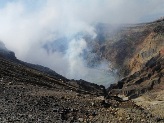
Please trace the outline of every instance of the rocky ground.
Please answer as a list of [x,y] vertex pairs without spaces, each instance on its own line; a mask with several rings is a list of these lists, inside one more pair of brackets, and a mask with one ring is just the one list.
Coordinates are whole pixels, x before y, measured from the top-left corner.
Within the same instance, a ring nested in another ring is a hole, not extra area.
[[71,82],[71,80],[64,82],[59,78],[54,78],[38,71],[26,67],[20,64],[7,60],[0,56],[0,122],[5,123],[11,122],[18,123],[50,123],[75,122],[108,123],[112,122],[113,123],[127,123],[132,122],[137,123],[144,122],[146,123],[163,122],[163,119],[152,114],[148,110],[144,109],[140,106],[136,105],[133,100],[122,101],[122,98],[108,96],[104,99],[105,93],[97,93],[102,92],[100,88],[104,88],[101,86],[96,90],[94,86],[90,83],[90,91],[84,90],[80,84],[73,85],[76,82]]
[[109,95],[113,95],[121,97],[124,99],[132,99],[136,105],[140,106],[144,109],[151,113],[151,114],[159,119],[163,122],[164,122],[164,57],[163,50],[161,50],[160,55],[157,56],[152,58],[151,60],[146,63],[146,65],[142,70],[135,73],[134,74],[127,77],[126,77],[117,83],[116,84],[112,84],[107,90],[108,90]]
[[159,91],[161,92],[150,92],[143,95],[142,96],[132,100],[138,105],[142,107],[152,113],[152,115],[159,117],[160,119],[164,119],[164,95],[163,97],[164,91]]
[[110,94],[117,95],[117,94],[121,94],[129,97],[130,98],[135,98],[142,95],[143,94],[149,92],[150,90],[159,91],[161,92],[164,88],[163,86],[164,84],[164,55],[158,55],[147,62],[145,67],[143,67],[143,69],[133,74],[126,77],[118,82],[119,83],[111,84],[111,85],[108,89]]
[[[14,53],[8,50],[3,46],[0,51],[0,123],[68,123],[81,123],[79,122],[93,123],[154,123],[158,122],[163,123],[164,121],[164,56],[163,41],[164,37],[163,28],[164,20],[160,20],[155,22],[145,24],[133,25],[122,28],[121,32],[115,29],[115,34],[111,39],[109,35],[108,38],[113,43],[106,41],[100,44],[102,37],[99,37],[94,53],[98,55],[97,61],[102,59],[100,58],[110,59],[112,63],[117,63],[112,65],[120,70],[121,77],[127,74],[129,74],[117,83],[113,84],[106,90],[104,86],[91,83],[81,80],[70,80],[60,75],[48,68],[42,66],[30,64],[21,61],[16,58]],[[108,33],[103,34],[108,36]]]

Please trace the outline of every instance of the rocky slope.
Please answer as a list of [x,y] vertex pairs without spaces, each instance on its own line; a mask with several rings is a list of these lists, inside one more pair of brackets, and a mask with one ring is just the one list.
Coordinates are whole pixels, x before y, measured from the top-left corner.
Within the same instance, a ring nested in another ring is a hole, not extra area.
[[16,59],[14,52],[11,51],[6,48],[4,43],[1,41],[0,42],[0,56],[2,56],[7,59],[14,60]]
[[117,83],[115,84],[110,84],[112,85],[108,88],[108,92],[112,95],[119,95],[117,94],[123,95],[130,98],[135,98],[153,89],[159,91],[164,89],[163,84],[164,86],[164,56],[161,54],[155,57],[154,57],[146,63],[145,67],[139,71],[138,71],[131,75],[126,77]]
[[92,122],[90,123],[111,122],[113,123],[118,122],[122,123],[133,122],[162,122],[162,120],[154,116],[149,112],[138,106],[131,100],[127,101],[123,101],[117,97],[112,97],[105,99],[104,89],[103,86],[100,86],[82,81],[79,82],[74,80],[70,80],[66,81],[61,78],[55,78],[55,76],[51,76],[12,61],[2,57],[0,57],[0,122],[9,123],[7,122],[22,123],[27,123],[31,122],[46,123],[77,122]]
[[[121,78],[134,73],[137,71],[141,70],[142,68],[146,63],[148,61],[153,57],[157,55],[159,52],[164,46],[164,19],[153,22],[133,25],[121,25],[121,26],[114,29],[113,33],[112,34],[110,30],[108,30],[107,29],[108,33],[102,33],[104,34],[98,33],[98,39],[97,37],[96,42],[98,43],[93,43],[93,52],[96,52],[97,55],[98,53],[99,59],[106,59],[110,62],[112,63],[112,68],[117,69],[119,74]],[[103,26],[100,28],[106,30]],[[100,38],[99,37],[103,37],[102,39]]]
[[158,119],[164,119],[164,75],[164,55],[163,50],[161,50],[159,55],[156,56],[149,60],[143,68],[139,71],[138,71],[131,75],[126,77],[117,83],[115,84],[113,84],[107,89],[109,96],[117,96],[122,98],[123,99],[127,100],[132,99],[136,104],[141,106],[145,109],[149,110],[154,116],[159,116],[160,118]]
[[122,79],[118,82],[110,86],[107,90],[109,97],[114,96],[119,97],[124,100],[133,100],[136,104],[141,106],[145,109],[149,110],[154,116],[159,116],[159,119],[164,119],[164,91],[164,33],[164,18],[151,23],[140,24],[134,25],[130,25],[124,27],[120,27],[114,37],[107,41],[102,44],[98,44],[96,50],[97,54],[103,59],[107,59],[112,63],[112,67],[118,69],[118,73]]
[[14,60],[9,57],[5,57],[3,53],[0,56],[0,122],[9,123],[7,122],[22,123],[27,123],[31,122],[46,123],[77,122],[89,122],[93,123],[108,122],[116,123],[139,122],[162,122],[162,119],[153,115],[147,110],[144,109],[137,105],[131,100],[123,101],[121,98],[113,96],[108,97],[104,86],[100,86],[95,84],[86,82],[82,80],[77,81],[75,80],[69,80],[60,76],[49,74],[45,72],[40,70],[34,69],[28,65],[18,60],[14,59]]
[[16,58],[15,53],[11,51],[6,48],[4,43],[1,41],[0,42],[0,56],[11,61],[16,63],[21,64],[30,68],[37,70],[46,74],[62,78],[62,79],[66,79],[66,78],[58,74],[54,71],[46,67],[39,65],[38,65],[27,63]]
[[[16,58],[14,53],[5,48],[4,44],[0,43],[0,122],[9,123],[7,122],[22,123],[27,123],[31,122],[44,123],[78,122],[103,123],[109,122],[116,123],[142,123],[140,122],[147,123],[164,122],[164,96],[163,98],[164,92],[164,61],[163,34],[164,20],[161,20],[151,23],[135,25],[130,25],[119,28],[114,28],[114,33],[101,25],[102,29],[98,33],[104,32],[97,37],[96,43],[90,42],[94,47],[92,53],[98,54],[96,60],[106,59],[112,61],[112,67],[118,69],[120,76],[124,78],[117,83],[111,85],[107,90],[103,86],[81,80],[70,80],[60,75],[48,68],[38,65],[29,64],[19,60]],[[100,42],[103,38],[104,42]]]

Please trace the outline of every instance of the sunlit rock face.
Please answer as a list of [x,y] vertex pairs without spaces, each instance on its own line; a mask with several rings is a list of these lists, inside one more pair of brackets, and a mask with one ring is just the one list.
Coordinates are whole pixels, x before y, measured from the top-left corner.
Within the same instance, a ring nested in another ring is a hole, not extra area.
[[[99,55],[101,59],[105,58],[108,61],[110,61],[112,67],[114,67],[117,71],[121,78],[134,73],[142,69],[142,68],[146,63],[148,61],[153,57],[159,54],[160,50],[161,51],[164,46],[164,35],[163,31],[164,25],[164,20],[159,20],[161,21],[156,21],[149,23],[138,24],[126,25],[121,25],[114,30],[112,36],[111,33],[107,33],[107,29],[103,25],[101,29],[102,30],[106,30],[106,33],[101,34],[106,39],[104,43],[97,43],[94,48],[95,52]],[[99,42],[101,42],[100,39],[101,39],[100,37]]]

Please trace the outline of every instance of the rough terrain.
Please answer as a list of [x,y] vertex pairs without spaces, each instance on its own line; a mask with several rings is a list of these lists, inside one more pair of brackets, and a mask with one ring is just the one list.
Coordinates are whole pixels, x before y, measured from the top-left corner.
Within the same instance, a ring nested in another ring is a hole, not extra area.
[[96,90],[95,88],[88,90],[88,91],[79,86],[72,86],[75,84],[70,84],[71,80],[65,82],[59,78],[54,78],[41,72],[11,61],[4,58],[0,57],[0,117],[0,122],[5,123],[11,122],[18,123],[27,123],[31,122],[44,123],[55,122],[59,123],[64,122],[89,122],[96,123],[105,122],[103,123],[110,122],[114,123],[118,122],[122,123],[133,122],[154,122],[159,121],[163,122],[159,118],[154,116],[147,111],[138,106],[131,100],[127,101],[123,101],[117,97],[109,97],[105,100],[104,97],[105,93],[96,93],[101,92],[100,88]]
[[[94,52],[98,55],[97,60],[104,59],[111,60],[113,69],[117,68],[122,79],[108,88],[106,90],[103,85],[99,85],[81,80],[70,80],[60,75],[48,68],[38,65],[29,64],[19,60],[16,58],[14,53],[8,50],[0,43],[0,122],[5,123],[61,123],[79,122],[96,123],[149,123],[164,122],[164,54],[163,43],[164,35],[163,31],[164,19],[150,23],[133,25],[129,25],[121,28],[121,30],[117,28],[113,34],[108,32],[106,27],[104,31],[97,39],[98,43],[93,45],[95,46]],[[101,42],[102,38],[105,42]],[[107,38],[103,37],[104,34]],[[113,37],[109,36],[113,35]]]
[[117,83],[115,84],[113,84],[107,89],[110,96],[111,95],[120,97],[123,99],[127,100],[132,99],[136,104],[149,111],[153,115],[159,117],[159,119],[164,119],[164,57],[163,50],[161,50],[159,55],[158,55],[154,57],[146,63],[145,67],[139,71],[138,71],[133,74],[126,77]]
[[153,57],[159,54],[159,53],[162,49],[164,46],[164,19],[160,20],[148,23],[144,23],[133,25],[124,25],[118,26],[112,31],[107,28],[109,26],[105,24],[100,27],[97,27],[98,32],[101,30],[101,33],[98,33],[98,38],[94,41],[93,42],[93,52],[94,52],[99,56],[98,60],[105,59],[107,59],[112,65],[108,66],[113,69],[117,69],[120,77],[121,78],[134,73],[142,69],[143,66]]

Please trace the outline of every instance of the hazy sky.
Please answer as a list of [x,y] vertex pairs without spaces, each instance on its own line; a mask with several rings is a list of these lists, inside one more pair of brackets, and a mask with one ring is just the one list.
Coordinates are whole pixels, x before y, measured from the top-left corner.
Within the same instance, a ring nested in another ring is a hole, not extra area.
[[108,23],[114,23],[118,24],[123,23],[138,23],[142,22],[153,21],[159,18],[164,15],[164,0],[0,0],[0,40],[4,42],[7,48],[15,52],[18,58],[25,61],[39,64],[44,65],[53,69],[57,72],[69,78],[84,79],[91,75],[88,73],[93,73],[94,69],[86,68],[85,60],[80,56],[84,49],[87,49],[87,45],[85,39],[71,39],[68,44],[68,48],[66,53],[64,54],[60,52],[53,52],[48,54],[42,46],[48,42],[51,42],[59,38],[64,37],[70,38],[80,32],[85,32],[89,34],[92,38],[95,38],[96,34],[94,27],[92,25],[99,22]]

